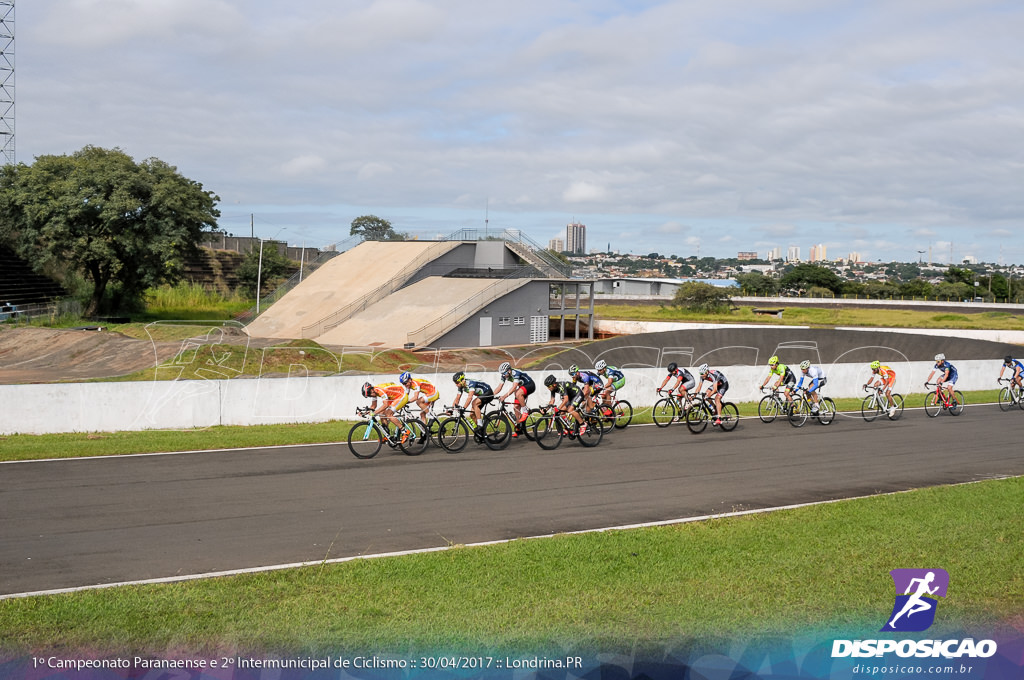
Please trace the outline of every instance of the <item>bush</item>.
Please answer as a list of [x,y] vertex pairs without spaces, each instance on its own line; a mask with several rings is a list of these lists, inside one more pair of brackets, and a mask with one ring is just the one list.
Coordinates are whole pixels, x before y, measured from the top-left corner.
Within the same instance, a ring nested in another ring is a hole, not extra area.
[[697,312],[720,313],[729,311],[732,306],[731,297],[727,289],[700,282],[686,282],[678,289],[673,300],[673,305]]

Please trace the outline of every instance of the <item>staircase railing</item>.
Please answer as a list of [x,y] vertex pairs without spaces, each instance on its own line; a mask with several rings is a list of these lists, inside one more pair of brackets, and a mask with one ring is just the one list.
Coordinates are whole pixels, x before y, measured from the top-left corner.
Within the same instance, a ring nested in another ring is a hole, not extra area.
[[[551,254],[548,250],[531,239],[520,230],[507,228],[500,231],[487,229],[482,230],[475,228],[464,228],[453,232],[444,238],[444,240],[465,241],[490,240],[501,240],[513,244],[520,244],[528,253],[542,262],[545,267],[550,269],[547,275],[559,278],[572,278],[573,274],[572,266],[567,264]],[[524,259],[529,258],[520,252]]]

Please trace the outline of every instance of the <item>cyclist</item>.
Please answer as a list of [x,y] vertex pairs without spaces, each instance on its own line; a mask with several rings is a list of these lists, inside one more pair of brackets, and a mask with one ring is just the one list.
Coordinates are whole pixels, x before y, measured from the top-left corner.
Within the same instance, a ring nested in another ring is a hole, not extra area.
[[727,380],[722,372],[715,370],[711,370],[707,364],[703,364],[697,369],[701,379],[698,390],[702,388],[704,382],[709,382],[710,386],[705,393],[706,397],[710,398],[714,392],[715,414],[714,426],[721,425],[721,417],[722,397],[728,389],[729,385]]
[[784,383],[787,402],[792,403],[792,391],[796,384],[796,378],[791,369],[786,364],[781,364],[777,356],[772,356],[769,360],[768,365],[770,369],[769,375],[764,380],[761,386],[762,390],[768,382],[775,376],[778,376],[772,389],[777,389]]
[[398,381],[406,388],[410,396],[410,401],[414,401],[420,408],[420,418],[424,425],[428,427],[428,414],[432,407],[433,403],[437,401],[440,395],[435,385],[423,378],[415,379],[412,377],[410,372],[406,371],[401,374]]
[[490,385],[482,381],[467,379],[464,372],[460,371],[452,376],[453,381],[457,387],[457,394],[453,404],[453,408],[459,408],[464,393],[466,397],[466,407],[471,408],[476,423],[475,434],[481,434],[483,423],[482,407],[487,405],[493,400],[494,394]]
[[[663,382],[657,391],[660,393],[671,379],[675,378],[676,382],[667,390],[671,394],[673,390],[677,390],[678,397],[681,403],[686,404],[685,396],[688,390],[692,390],[697,383],[691,373],[685,368],[679,367],[676,362],[672,362],[667,365],[668,373]],[[684,406],[684,413],[688,410],[688,406]]]
[[573,382],[581,384],[582,392],[586,406],[586,411],[593,411],[594,407],[594,402],[593,400],[594,392],[600,390],[603,386],[603,381],[595,373],[588,371],[581,371],[577,365],[573,364],[568,370]]
[[577,424],[579,434],[585,433],[587,428],[577,408],[583,402],[584,398],[582,389],[576,386],[573,381],[559,382],[554,375],[549,375],[543,380],[550,393],[549,407],[553,407],[557,395],[561,395],[561,400],[555,411],[563,410],[568,412],[573,417]]
[[610,406],[612,401],[611,397],[612,393],[623,387],[625,383],[625,377],[623,372],[615,366],[610,366],[603,360],[598,360],[595,364],[595,369],[599,377],[603,378],[605,382],[601,391],[602,404]]
[[[396,430],[401,428],[401,424],[394,414],[408,403],[408,391],[401,385],[389,382],[376,385],[366,382],[362,387],[361,392],[364,397],[372,399],[370,406],[374,413],[395,426]],[[381,402],[378,407],[378,398]]]
[[1002,379],[1004,373],[1007,369],[1011,370],[1012,374],[1010,379],[1012,384],[1016,384],[1019,389],[1024,388],[1024,363],[1018,359],[1014,359],[1011,355],[1004,356],[1004,363],[1001,368],[999,378]]
[[820,388],[826,384],[827,380],[823,370],[817,366],[811,366],[810,360],[803,360],[800,365],[801,375],[797,384],[797,389],[803,388],[804,380],[808,380],[809,386],[806,388],[808,396],[812,399],[812,405],[811,412],[816,414],[819,410],[820,396]]
[[890,367],[879,362],[881,361],[876,360],[870,363],[870,368],[872,372],[868,380],[864,385],[865,389],[869,387],[880,386],[884,387],[889,416],[894,416],[896,411],[896,404],[892,397],[892,392],[897,373]]
[[[497,398],[500,402],[506,397],[514,394],[515,398],[513,406],[515,417],[515,425],[512,436],[516,438],[521,431],[524,423],[528,416],[526,404],[528,396],[534,392],[536,388],[534,380],[525,372],[511,368],[510,362],[503,362],[499,367],[499,375],[502,382],[498,388],[499,394]],[[506,383],[511,383],[506,393],[500,393]]]
[[958,377],[957,369],[952,364],[948,362],[943,354],[941,353],[935,355],[935,364],[926,382],[931,382],[932,377],[937,373],[939,374],[937,381],[941,389],[945,391],[949,400],[954,407],[957,403],[953,393],[953,389]]

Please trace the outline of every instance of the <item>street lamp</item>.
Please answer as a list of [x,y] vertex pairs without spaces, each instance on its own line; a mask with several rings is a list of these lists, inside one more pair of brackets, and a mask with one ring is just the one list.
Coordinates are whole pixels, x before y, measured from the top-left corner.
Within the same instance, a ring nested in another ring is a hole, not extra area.
[[258,316],[260,312],[261,286],[261,277],[262,263],[263,247],[264,241],[273,240],[286,228],[281,228],[274,236],[269,239],[260,239],[260,248],[258,264],[257,284],[256,293],[257,298],[256,303],[256,315]]

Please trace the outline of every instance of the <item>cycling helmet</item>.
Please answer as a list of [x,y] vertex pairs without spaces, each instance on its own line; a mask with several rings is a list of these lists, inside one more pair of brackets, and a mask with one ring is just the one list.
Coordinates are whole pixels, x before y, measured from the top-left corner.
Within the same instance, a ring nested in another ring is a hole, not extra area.
[[800,369],[804,370],[808,370],[810,367],[810,362],[809,360],[805,360],[800,363]]
[[361,392],[363,396],[368,398],[374,396],[374,388],[370,382],[365,382],[361,389]]
[[452,377],[453,382],[457,384],[461,382],[465,379],[465,374],[461,371],[455,373]]
[[1004,363],[1008,365],[1012,363],[1013,361],[1013,357],[1009,355],[1008,355],[1004,357]]
[[880,369],[881,365],[879,361],[875,361],[871,362],[870,367],[872,370],[876,370]]
[[674,373],[678,368],[678,364],[674,362],[670,362],[667,367],[667,371],[670,373]]
[[549,374],[544,380],[544,385],[549,388],[553,387],[557,382],[557,378],[553,375]]
[[507,375],[511,372],[511,367],[509,362],[503,362],[499,367],[498,371],[499,375],[503,377]]
[[597,371],[601,371],[605,369],[607,366],[606,362],[603,360],[598,360],[595,364],[595,368]]
[[579,374],[579,367],[575,364],[574,364],[569,367],[568,372],[569,376],[575,376],[578,372]]
[[708,365],[707,364],[703,364],[699,366],[698,371],[701,376],[702,376],[706,375],[709,371],[710,370]]
[[767,365],[775,367],[774,366],[778,365],[779,361],[779,359],[777,356],[772,356],[769,360]]
[[410,381],[412,376],[410,372],[406,371],[399,376],[399,380],[400,384],[404,384]]
[[934,356],[934,358],[936,363],[940,363],[944,361],[945,359],[945,355],[941,353],[940,353]]

